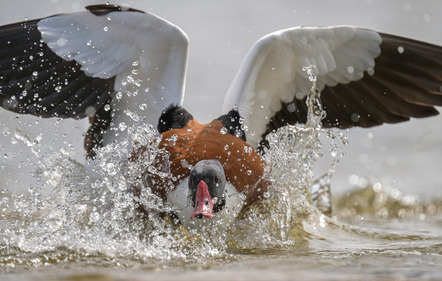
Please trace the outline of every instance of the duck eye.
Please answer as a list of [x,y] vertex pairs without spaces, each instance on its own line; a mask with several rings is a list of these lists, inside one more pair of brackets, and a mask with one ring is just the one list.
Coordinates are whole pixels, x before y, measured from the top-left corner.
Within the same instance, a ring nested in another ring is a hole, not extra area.
[[220,179],[218,176],[215,176],[215,182],[218,183],[219,183]]

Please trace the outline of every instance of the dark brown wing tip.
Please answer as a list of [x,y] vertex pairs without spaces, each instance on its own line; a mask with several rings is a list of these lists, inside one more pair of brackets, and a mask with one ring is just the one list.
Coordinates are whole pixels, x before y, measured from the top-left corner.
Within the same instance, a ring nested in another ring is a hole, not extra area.
[[115,4],[101,4],[97,5],[90,5],[85,7],[85,9],[96,15],[103,15],[107,14],[111,12],[125,11],[134,12],[145,13],[144,11],[138,10],[133,8],[122,6]]
[[[374,73],[366,72],[362,79],[345,84],[340,84],[333,86],[327,86],[322,90],[321,97],[323,107],[327,114],[323,122],[323,126],[328,128],[333,127],[344,129],[352,127],[372,127],[387,123],[399,123],[415,118],[423,118],[438,115],[439,113],[435,106],[442,106],[442,46],[393,35],[381,34],[383,41],[380,46],[382,52],[375,60]],[[291,103],[282,103],[282,109],[271,118],[263,137],[278,128],[287,124],[305,123],[307,112],[305,104],[305,99],[299,100],[295,98]],[[287,110],[288,105],[296,110]]]

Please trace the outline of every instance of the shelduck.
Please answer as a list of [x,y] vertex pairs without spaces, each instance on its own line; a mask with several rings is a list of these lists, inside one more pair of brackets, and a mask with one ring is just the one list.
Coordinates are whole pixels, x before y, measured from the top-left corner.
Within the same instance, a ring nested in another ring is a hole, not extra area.
[[[266,163],[258,151],[266,135],[282,126],[306,122],[307,115],[306,96],[311,84],[303,67],[314,66],[317,83],[326,117],[321,121],[324,127],[348,128],[354,126],[366,127],[405,121],[413,117],[426,117],[438,114],[435,106],[442,106],[442,50],[440,46],[351,26],[309,27],[296,27],[278,31],[265,36],[256,42],[243,62],[226,95],[223,109],[224,115],[207,124],[200,124],[182,107],[187,60],[188,38],[180,28],[161,18],[139,10],[108,4],[87,6],[85,11],[59,15],[7,25],[0,27],[0,105],[7,110],[44,117],[73,118],[79,119],[88,117],[91,124],[84,141],[88,157],[92,160],[98,148],[126,137],[118,128],[121,124],[129,126],[134,122],[129,113],[138,115],[157,127],[162,136],[160,147],[169,154],[158,164],[173,175],[173,179],[166,179],[144,172],[145,188],[150,188],[166,202],[176,207],[178,217],[184,223],[226,216],[232,218],[245,207],[261,199],[270,186],[270,182],[264,175]],[[128,159],[142,155],[143,148],[128,155]]]

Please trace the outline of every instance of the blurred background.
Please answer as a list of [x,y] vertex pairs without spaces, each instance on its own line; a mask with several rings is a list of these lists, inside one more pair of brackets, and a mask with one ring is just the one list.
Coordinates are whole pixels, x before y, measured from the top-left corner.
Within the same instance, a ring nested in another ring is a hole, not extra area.
[[[159,15],[182,28],[190,38],[190,53],[184,106],[201,122],[207,122],[220,115],[223,98],[243,58],[256,40],[273,31],[300,25],[354,25],[442,45],[442,1],[421,1],[349,0],[305,1],[287,0],[283,1],[227,0],[220,1],[196,0],[176,1],[170,0],[155,1],[136,0],[132,1],[114,1],[114,3],[132,7]],[[344,149],[345,155],[341,160],[332,182],[332,192],[343,193],[354,185],[362,186],[368,181],[381,183],[385,186],[398,189],[404,193],[417,194],[423,198],[442,197],[442,117],[439,116],[395,125],[387,125],[370,129],[353,129],[344,132],[350,142]],[[50,120],[15,114],[0,109],[0,190],[5,188],[11,191],[24,191],[37,180],[32,175],[35,158],[25,144],[14,139],[14,131],[19,128],[22,133],[41,143],[43,151],[55,151],[61,148],[73,150],[75,159],[84,163],[83,136],[88,127],[88,121]],[[100,1],[34,0],[3,1],[0,13],[0,25],[57,14],[83,10],[83,6],[104,3]],[[322,165],[328,167],[329,161]]]

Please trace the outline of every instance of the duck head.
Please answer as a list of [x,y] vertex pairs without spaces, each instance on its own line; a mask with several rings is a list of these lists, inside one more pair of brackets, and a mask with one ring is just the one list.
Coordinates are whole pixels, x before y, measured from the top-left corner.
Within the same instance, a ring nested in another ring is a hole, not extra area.
[[194,210],[190,218],[193,219],[212,218],[213,214],[222,210],[226,203],[225,193],[226,179],[223,167],[218,160],[200,160],[192,169],[188,180],[189,196],[189,200],[193,206]]

